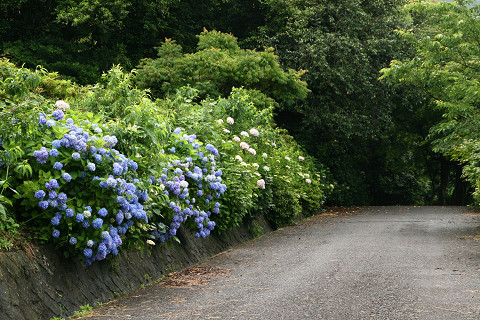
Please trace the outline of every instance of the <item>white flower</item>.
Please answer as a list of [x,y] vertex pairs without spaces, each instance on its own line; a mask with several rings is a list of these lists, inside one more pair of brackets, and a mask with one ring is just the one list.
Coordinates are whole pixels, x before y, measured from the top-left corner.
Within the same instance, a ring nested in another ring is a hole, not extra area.
[[230,130],[224,128],[223,131],[226,133],[230,133]]
[[290,161],[291,159],[287,156],[285,156],[285,160]]
[[248,149],[248,151],[249,152],[253,155],[256,155],[256,150],[252,148]]
[[286,165],[285,167],[288,169],[290,169],[290,166]]
[[149,239],[149,240],[146,241],[147,244],[151,245],[155,245],[155,242]]
[[159,186],[162,191],[165,190],[165,185],[164,184],[160,184]]
[[90,218],[91,216],[91,212],[87,210],[86,209],[83,213],[84,217],[86,218]]
[[249,137],[249,134],[247,132],[243,131],[239,134],[245,137]]
[[253,163],[252,166],[256,169],[260,168],[258,167],[260,166],[256,163]]
[[242,157],[238,155],[237,156],[236,154],[235,159],[239,161],[243,161]]
[[275,147],[277,146],[275,142],[272,142],[271,145]]
[[234,125],[234,119],[230,117],[227,117],[227,123],[232,125],[233,123]]
[[257,182],[257,186],[263,189],[265,189],[265,181],[263,179],[259,179]]
[[224,120],[223,122],[223,119],[218,119],[217,122],[219,124],[223,124]]
[[240,146],[243,150],[249,150],[249,145],[247,143],[243,142],[242,143],[241,141]]
[[298,158],[300,161],[304,161],[305,159],[303,156],[299,156]]
[[248,164],[243,161],[241,161],[240,165],[244,166],[248,166],[246,165]]
[[307,182],[305,183],[311,184],[311,180],[309,179],[304,180]]
[[241,139],[239,137],[235,136],[233,139],[234,141],[239,142],[240,142]]
[[188,183],[188,182],[184,180],[180,182],[180,187],[185,188],[187,188],[189,184]]
[[265,171],[269,171],[270,169],[268,166],[264,166],[263,168]]
[[262,157],[267,158],[268,157],[267,153],[263,153],[262,156]]
[[64,111],[68,110],[70,108],[69,104],[62,100],[57,100],[55,104],[56,108],[61,110]]
[[249,129],[251,130],[249,131],[251,135],[255,136],[259,136],[259,131],[257,129],[251,128],[253,129]]

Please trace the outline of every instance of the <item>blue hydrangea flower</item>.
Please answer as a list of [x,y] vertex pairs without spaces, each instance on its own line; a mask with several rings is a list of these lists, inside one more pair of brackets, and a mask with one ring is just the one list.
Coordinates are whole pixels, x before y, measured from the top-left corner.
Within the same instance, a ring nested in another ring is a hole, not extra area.
[[40,190],[36,192],[35,193],[35,198],[39,200],[43,199],[46,195],[45,191],[41,190]]
[[84,215],[82,213],[78,213],[76,216],[76,222],[81,223],[84,221]]
[[84,256],[87,258],[93,257],[92,256],[93,252],[92,249],[88,248],[85,248],[83,251]]
[[44,114],[40,113],[39,116],[39,120],[38,124],[41,125],[45,125],[47,121]]
[[116,186],[117,184],[117,180],[112,177],[109,177],[106,181],[107,186],[111,188],[117,187]]
[[57,197],[57,193],[54,191],[50,191],[48,196],[50,200],[55,200]]
[[113,166],[113,174],[117,176],[121,175],[123,171],[123,167],[118,163],[114,163]]
[[85,229],[90,227],[90,224],[88,220],[84,220],[82,223],[83,228],[85,228]]
[[58,238],[60,235],[60,231],[56,229],[54,229],[52,233],[52,237],[54,238]]
[[63,111],[58,109],[58,110],[53,111],[52,115],[59,121],[63,119],[64,117],[64,113]]
[[65,204],[67,200],[67,196],[66,194],[62,192],[63,193],[58,194],[57,200],[60,205]]
[[75,152],[73,153],[72,154],[72,158],[75,160],[79,160],[81,156],[80,157],[80,153],[76,152]]
[[100,163],[102,160],[102,156],[99,154],[95,154],[94,156],[94,160],[98,163]]
[[98,229],[102,227],[103,225],[103,219],[99,218],[97,218],[93,220],[92,224],[93,228]]
[[59,152],[58,150],[54,148],[55,149],[51,149],[49,152],[49,154],[51,157],[55,157],[58,156]]
[[64,203],[65,204],[62,204],[57,208],[61,211],[65,211],[67,209],[67,205]]
[[[63,168],[63,164],[59,162],[55,162],[53,166],[54,169],[57,170],[61,170]],[[58,152],[56,149],[51,150],[53,151],[54,150]]]
[[66,120],[66,124],[70,126],[72,126],[74,124],[74,120],[71,118],[69,118]]
[[51,223],[54,227],[55,226],[59,225],[60,221],[60,218],[57,216],[56,216],[51,219]]
[[47,127],[50,127],[48,128],[55,126],[56,124],[55,120],[51,119],[47,121],[46,122]]
[[44,147],[41,147],[40,150],[34,151],[33,155],[34,155],[38,163],[45,164],[49,156],[48,150]]
[[72,179],[71,175],[68,173],[64,173],[63,172],[62,177],[66,182],[70,182]]
[[128,162],[128,166],[133,170],[136,171],[138,169],[138,165],[135,161],[131,160]]
[[87,169],[91,171],[91,172],[95,171],[96,167],[95,168],[95,164],[90,162],[90,163],[87,164]]
[[45,183],[45,187],[49,190],[51,190],[59,188],[59,185],[57,180],[55,179],[51,179],[49,182]]
[[177,134],[177,135],[181,134],[181,130],[182,131],[180,128],[176,128],[173,132],[173,134]]
[[56,149],[59,149],[61,146],[61,141],[59,140],[54,140],[52,143],[52,147]]
[[71,237],[69,240],[69,242],[71,245],[75,245],[77,243],[77,239],[75,237]]
[[115,218],[115,222],[119,225],[122,224],[122,223],[124,219],[124,215],[122,211],[120,210],[119,210]]
[[106,217],[108,213],[108,212],[105,208],[101,208],[98,212],[99,216],[104,217]]
[[169,149],[170,152],[174,154],[176,150],[175,151],[175,147],[173,147]]
[[49,205],[48,201],[40,201],[39,203],[39,207],[44,210],[46,210],[47,209]]
[[71,218],[74,216],[74,212],[73,209],[69,208],[70,209],[66,209],[65,212],[66,217]]

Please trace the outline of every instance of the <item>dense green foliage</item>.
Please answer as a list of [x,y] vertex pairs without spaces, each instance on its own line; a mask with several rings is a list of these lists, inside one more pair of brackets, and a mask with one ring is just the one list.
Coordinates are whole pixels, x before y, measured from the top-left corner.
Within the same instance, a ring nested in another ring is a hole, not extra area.
[[[464,165],[463,175],[475,188],[474,196],[477,204],[479,202],[478,153],[478,141],[479,137],[477,128],[480,114],[478,110],[479,100],[478,87],[480,79],[480,66],[479,62],[480,50],[478,45],[480,28],[478,7],[469,8],[464,3],[445,3],[435,4],[427,2],[422,2],[407,6],[415,22],[415,28],[398,32],[417,49],[415,56],[410,59],[392,61],[390,67],[383,70],[383,78],[387,78],[407,85],[414,86],[427,97],[433,108],[439,110],[443,115],[442,119],[433,125],[429,138],[433,144],[433,149]],[[459,185],[460,189],[466,186]]]

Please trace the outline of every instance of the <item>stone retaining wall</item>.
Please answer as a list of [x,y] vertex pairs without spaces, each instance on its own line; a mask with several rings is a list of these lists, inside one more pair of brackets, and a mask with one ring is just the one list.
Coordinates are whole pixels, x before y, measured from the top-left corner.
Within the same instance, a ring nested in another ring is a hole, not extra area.
[[[161,279],[165,274],[188,267],[235,246],[254,238],[248,227],[244,225],[232,231],[226,232],[221,235],[212,235],[204,239],[196,239],[181,228],[177,234],[181,244],[175,243],[170,247],[164,244],[153,247],[150,254],[146,252],[127,252],[110,261],[95,262],[91,267],[86,267],[82,262],[74,260],[65,260],[62,253],[46,247],[34,248],[32,257],[28,257],[26,251],[0,253],[0,320],[48,320],[54,317],[68,317],[85,304],[92,306],[100,302],[106,302],[139,288],[145,284]],[[273,230],[263,218],[255,222],[263,234]]]

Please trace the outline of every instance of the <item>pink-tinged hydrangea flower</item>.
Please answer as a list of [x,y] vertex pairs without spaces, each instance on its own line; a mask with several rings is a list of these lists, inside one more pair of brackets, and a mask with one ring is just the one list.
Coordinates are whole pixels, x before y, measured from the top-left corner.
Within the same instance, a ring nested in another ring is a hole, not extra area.
[[259,131],[257,129],[251,128],[253,129],[249,129],[251,130],[249,131],[251,135],[257,137],[255,136],[259,136]]
[[311,184],[311,180],[310,179],[306,179],[306,183]]
[[242,140],[238,137],[236,136],[232,139],[236,142],[240,142]]
[[243,131],[239,134],[245,137],[249,137],[249,134],[247,132]]
[[249,145],[247,143],[243,142],[242,143],[241,141],[240,146],[243,150],[249,150]]
[[263,189],[265,189],[265,181],[262,179],[261,179],[257,181],[257,186]]
[[234,119],[230,117],[227,117],[227,123],[232,125],[233,123],[234,125]]
[[256,155],[256,150],[252,148],[248,149],[248,151],[249,152],[253,155]]

